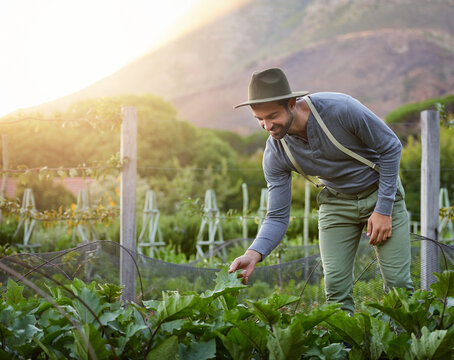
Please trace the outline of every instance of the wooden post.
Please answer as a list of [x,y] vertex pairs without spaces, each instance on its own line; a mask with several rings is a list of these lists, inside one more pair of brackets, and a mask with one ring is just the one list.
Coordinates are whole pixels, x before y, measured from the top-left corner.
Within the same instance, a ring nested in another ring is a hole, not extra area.
[[242,215],[243,213],[242,222],[242,233],[243,239],[247,239],[248,237],[248,218],[247,220],[248,212],[248,204],[249,202],[248,197],[248,193],[247,184],[243,182],[242,186],[243,200],[243,206]]
[[[8,162],[8,135],[6,134],[2,134],[2,154],[3,166],[3,170],[7,170],[9,165]],[[2,178],[1,192],[0,194],[1,198],[5,198],[5,194],[8,178],[8,176],[6,172],[4,172]],[[3,220],[2,212],[0,209],[0,224]]]
[[134,107],[124,107],[122,111],[121,144],[121,158],[125,160],[122,168],[120,190],[120,244],[128,250],[120,249],[120,283],[125,287],[122,296],[123,301],[136,301],[136,269],[133,257],[136,251],[136,182],[137,160],[137,109]]
[[310,185],[308,181],[306,181],[305,184],[305,202],[304,223],[304,229],[303,244],[305,248],[305,251],[307,251],[308,242],[309,234],[309,222],[310,202]]
[[[422,150],[421,173],[421,235],[438,241],[439,201],[440,175],[440,123],[438,111],[430,110],[426,110],[421,113],[421,142]],[[439,272],[439,251],[438,246],[430,241],[422,241],[421,246],[421,288],[424,290],[430,290],[430,285],[436,281],[433,272]]]

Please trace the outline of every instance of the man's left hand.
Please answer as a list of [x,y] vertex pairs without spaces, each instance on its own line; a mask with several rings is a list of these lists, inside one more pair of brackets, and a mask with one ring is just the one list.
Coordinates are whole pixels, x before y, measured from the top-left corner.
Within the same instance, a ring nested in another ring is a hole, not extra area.
[[374,245],[378,245],[387,240],[392,234],[392,217],[373,212],[368,220],[367,229],[367,235],[370,236],[369,244]]

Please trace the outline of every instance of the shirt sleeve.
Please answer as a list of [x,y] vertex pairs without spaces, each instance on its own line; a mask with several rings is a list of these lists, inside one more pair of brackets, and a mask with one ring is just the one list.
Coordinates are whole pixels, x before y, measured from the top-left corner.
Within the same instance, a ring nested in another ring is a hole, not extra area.
[[361,140],[366,145],[378,153],[380,157],[379,164],[380,165],[378,199],[375,208],[375,212],[384,215],[390,216],[392,213],[393,205],[397,189],[397,185],[402,145],[399,139],[387,125],[370,110],[355,99],[350,97],[347,104],[347,108],[348,120],[354,132]]
[[282,170],[282,165],[278,162],[269,149],[264,152],[263,165],[265,178],[267,182],[268,194],[268,206],[266,218],[262,224],[256,238],[249,248],[258,252],[262,255],[262,260],[280,243],[286,232],[289,224],[291,201],[291,186],[292,182],[291,171]]

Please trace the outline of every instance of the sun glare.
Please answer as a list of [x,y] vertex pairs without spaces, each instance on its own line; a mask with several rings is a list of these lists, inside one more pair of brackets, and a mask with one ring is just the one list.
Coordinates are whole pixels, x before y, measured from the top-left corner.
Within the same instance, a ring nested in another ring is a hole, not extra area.
[[36,105],[75,92],[116,71],[129,62],[163,43],[168,33],[192,6],[200,0],[173,0],[159,1],[137,0],[65,0],[8,0],[0,2],[0,45],[3,53],[0,59],[0,117],[17,109]]

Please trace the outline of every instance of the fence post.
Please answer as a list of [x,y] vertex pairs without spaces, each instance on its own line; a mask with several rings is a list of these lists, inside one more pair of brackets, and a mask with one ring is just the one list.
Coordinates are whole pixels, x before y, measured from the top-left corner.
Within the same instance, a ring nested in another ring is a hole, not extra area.
[[[439,203],[440,173],[440,123],[438,111],[430,110],[426,110],[421,113],[421,144],[422,150],[421,173],[421,235],[438,241]],[[421,288],[424,290],[430,290],[430,285],[436,281],[433,272],[439,272],[439,253],[438,246],[430,241],[422,241],[421,246]]]
[[247,239],[248,237],[248,205],[249,201],[248,196],[248,191],[247,184],[243,182],[242,187],[243,198],[242,223],[242,233],[243,239]]
[[122,248],[120,251],[120,283],[125,287],[122,296],[122,301],[135,301],[136,295],[136,276],[135,259],[131,255],[135,256],[136,250],[136,182],[137,160],[137,111],[136,107],[123,107],[122,112],[121,141],[121,159],[126,160],[122,168],[120,190],[120,243],[126,250]]
[[310,185],[308,181],[305,181],[305,201],[304,222],[303,243],[305,250],[306,252],[309,240],[309,222],[310,202]]
[[[3,166],[3,170],[8,170],[8,165],[9,167],[8,160],[9,162],[8,149],[8,135],[6,134],[2,134],[2,154]],[[4,172],[2,176],[1,194],[0,196],[5,199],[5,194],[7,185],[8,177],[7,172]],[[3,217],[1,209],[0,212],[0,224],[3,220]]]

